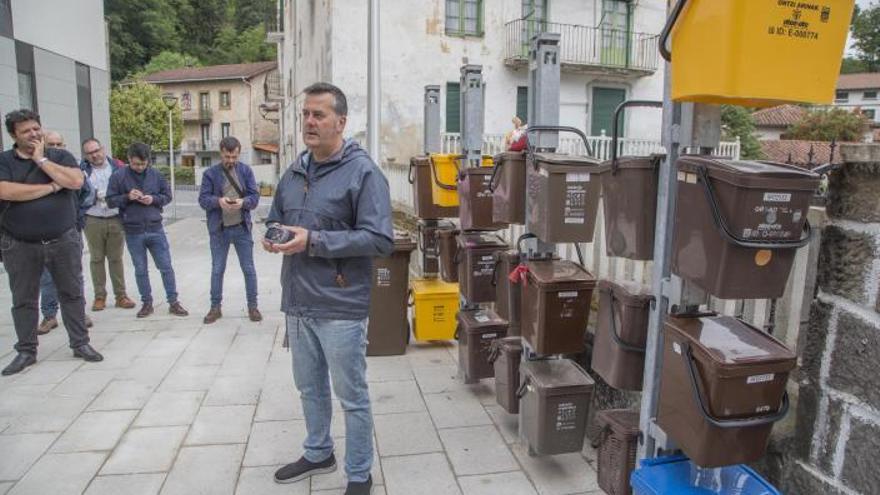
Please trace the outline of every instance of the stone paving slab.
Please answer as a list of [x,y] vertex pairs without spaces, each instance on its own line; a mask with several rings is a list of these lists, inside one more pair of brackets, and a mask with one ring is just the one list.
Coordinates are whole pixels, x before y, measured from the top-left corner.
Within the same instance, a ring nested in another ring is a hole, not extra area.
[[[225,282],[224,317],[211,326],[201,322],[209,306],[210,255],[203,219],[187,217],[168,226],[181,301],[191,314],[185,319],[167,314],[167,305],[160,301],[153,316],[137,320],[135,311],[113,308],[89,313],[96,323],[91,333],[93,345],[106,356],[102,363],[86,363],[71,356],[63,326],[40,338],[38,364],[18,375],[0,378],[0,494],[149,495],[189,493],[252,495],[341,495],[344,490],[344,414],[335,400],[332,428],[339,468],[336,472],[289,485],[276,485],[271,476],[280,466],[299,457],[305,432],[302,409],[292,378],[290,353],[281,347],[285,321],[279,310],[278,257],[256,250],[263,322],[253,323],[246,318],[243,286],[236,259],[231,254]],[[412,343],[404,356],[368,357],[368,375],[375,425],[374,495],[489,495],[563,495],[598,494],[592,449],[555,457],[529,457],[517,439],[517,418],[497,406],[492,379],[465,386],[458,377],[456,343]],[[0,317],[0,367],[13,357],[14,331],[9,316]],[[132,267],[126,254],[126,277],[129,295],[137,300]],[[8,314],[10,291],[0,289],[0,314]],[[150,263],[154,294],[162,295],[161,280]],[[87,281],[86,298],[91,304],[91,286]],[[0,274],[0,286],[7,286],[6,274]]]

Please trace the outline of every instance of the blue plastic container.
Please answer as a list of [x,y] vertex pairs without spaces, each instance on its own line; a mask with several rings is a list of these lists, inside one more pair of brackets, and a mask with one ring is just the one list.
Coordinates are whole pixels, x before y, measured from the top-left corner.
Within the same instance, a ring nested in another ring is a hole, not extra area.
[[686,456],[671,456],[651,459],[642,459],[640,468],[634,471],[631,477],[631,483],[634,495],[781,495],[781,493],[750,468],[744,465],[736,465],[709,469],[696,467]]

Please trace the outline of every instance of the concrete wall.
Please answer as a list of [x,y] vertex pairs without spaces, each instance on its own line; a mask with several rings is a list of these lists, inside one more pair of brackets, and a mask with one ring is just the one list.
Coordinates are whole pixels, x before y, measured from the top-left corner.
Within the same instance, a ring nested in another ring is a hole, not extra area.
[[103,0],[13,0],[12,5],[12,12],[14,32],[16,39],[105,71],[109,71],[109,61],[107,57],[107,40],[104,25],[104,13]]
[[[10,111],[19,108],[18,78],[17,73],[14,40],[0,36],[0,114],[4,115]],[[0,140],[3,144],[3,149],[5,149],[11,144],[11,140],[4,127]]]
[[62,134],[67,144],[67,149],[78,158],[82,155],[79,144],[84,137],[80,135],[75,63],[72,59],[35,47],[34,52],[35,73],[37,92],[37,103],[42,125],[44,129],[56,131]]
[[784,493],[807,495],[880,494],[880,473],[876,468],[877,451],[880,446],[880,375],[876,372],[880,364],[880,219],[880,145],[843,145],[840,152],[846,163],[839,171],[831,174],[827,212],[830,220],[823,230],[818,266],[818,294],[812,306],[808,331],[802,333],[797,422],[789,452],[790,459],[784,463]]

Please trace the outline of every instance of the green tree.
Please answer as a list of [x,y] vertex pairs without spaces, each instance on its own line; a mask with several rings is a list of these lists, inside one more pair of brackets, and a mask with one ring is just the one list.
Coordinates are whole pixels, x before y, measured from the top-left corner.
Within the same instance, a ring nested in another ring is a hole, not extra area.
[[755,134],[755,127],[750,113],[746,108],[732,105],[723,105],[721,114],[722,126],[722,139],[727,140],[733,140],[740,139],[741,149],[741,158],[746,159],[759,159],[763,158],[763,152]]
[[163,51],[150,59],[140,72],[145,75],[157,72],[186,67],[198,67],[203,65],[197,57],[182,53],[170,51]]
[[851,26],[851,32],[853,43],[853,48],[856,50],[857,58],[864,64],[865,72],[872,72],[880,70],[880,4],[873,4],[863,10],[856,5]]
[[110,43],[111,69],[113,80],[119,80],[134,72],[147,63],[152,56],[164,50],[178,51],[181,45],[181,33],[183,29],[179,22],[179,18],[172,0],[142,0],[135,2],[128,0],[105,0],[105,14],[107,18]]
[[265,26],[260,24],[239,32],[231,24],[223,27],[218,34],[212,51],[209,60],[211,64],[231,64],[271,60],[275,59],[275,45],[270,44],[265,41],[266,37]]
[[868,72],[869,70],[865,63],[858,59],[850,57],[845,57],[842,61],[840,74],[844,74],[861,73]]
[[[113,146],[113,156],[124,157],[128,146],[134,142],[142,142],[148,144],[155,150],[168,151],[168,110],[162,99],[161,91],[157,86],[141,82],[137,82],[131,85],[118,87],[111,90],[110,103],[111,133]],[[175,106],[172,112],[174,147],[178,147],[182,138],[182,120],[180,106]]]
[[787,129],[783,135],[783,139],[793,139],[819,141],[858,142],[863,140],[864,133],[868,131],[869,127],[868,119],[860,113],[852,112],[842,108],[824,108],[808,111],[801,120]]

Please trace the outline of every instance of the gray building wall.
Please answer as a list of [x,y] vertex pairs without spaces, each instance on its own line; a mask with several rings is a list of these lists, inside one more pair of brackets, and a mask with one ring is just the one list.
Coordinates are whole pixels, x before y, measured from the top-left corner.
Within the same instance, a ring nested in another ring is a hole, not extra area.
[[[18,86],[15,51],[15,44],[13,40],[5,37],[0,37],[0,114],[4,114],[12,109],[17,108],[19,104]],[[6,148],[11,140],[4,129],[0,138],[0,143],[2,143],[2,148]]]
[[34,47],[34,59],[38,109],[44,129],[56,131],[63,135],[69,151],[79,158],[81,154],[79,144],[81,140],[79,122],[75,68],[75,62],[71,59]]
[[93,120],[94,136],[104,144],[107,150],[111,150],[110,115],[109,109],[110,87],[110,76],[109,72],[91,66],[90,71],[91,97]]

